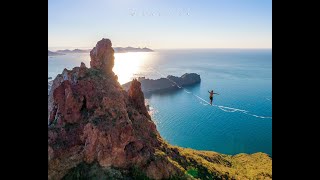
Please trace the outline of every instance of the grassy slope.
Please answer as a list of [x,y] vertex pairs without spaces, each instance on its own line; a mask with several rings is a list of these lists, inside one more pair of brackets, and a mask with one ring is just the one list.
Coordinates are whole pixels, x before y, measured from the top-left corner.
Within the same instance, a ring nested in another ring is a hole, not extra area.
[[272,160],[267,154],[263,153],[245,154],[243,153],[232,156],[218,153],[211,151],[200,151],[187,148],[182,148],[177,146],[173,146],[167,143],[164,143],[163,148],[156,150],[156,155],[167,159],[173,164],[178,167],[186,174],[185,178],[190,179],[272,179]]

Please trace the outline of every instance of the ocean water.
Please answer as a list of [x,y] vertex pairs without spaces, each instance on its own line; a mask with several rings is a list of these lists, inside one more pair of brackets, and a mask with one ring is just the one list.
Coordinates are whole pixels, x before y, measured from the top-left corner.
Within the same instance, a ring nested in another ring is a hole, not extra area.
[[[201,77],[201,83],[196,85],[182,88],[176,91],[145,95],[146,101],[150,106],[152,118],[156,124],[161,136],[171,144],[202,150],[210,150],[226,154],[248,153],[263,152],[272,156],[272,49],[255,50],[233,49],[189,49],[187,50],[159,50],[155,52],[141,53],[129,53],[115,54],[115,65],[113,70],[118,75],[120,84],[130,81],[134,77],[143,76],[147,78],[158,78],[170,75],[180,76],[186,73],[198,73]],[[53,78],[65,68],[70,69],[75,66],[79,66],[82,61],[88,66],[90,61],[89,54],[70,54],[62,56],[48,57],[48,76]],[[209,95],[208,91],[212,89],[219,94],[213,97],[213,106],[208,105]]]

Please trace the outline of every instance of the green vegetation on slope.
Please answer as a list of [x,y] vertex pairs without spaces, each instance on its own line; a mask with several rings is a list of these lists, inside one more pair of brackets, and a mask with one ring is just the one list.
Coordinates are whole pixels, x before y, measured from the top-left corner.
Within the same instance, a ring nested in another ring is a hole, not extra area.
[[245,154],[243,153],[232,156],[218,153],[211,151],[200,151],[187,148],[183,148],[176,146],[169,145],[169,144],[164,142],[162,148],[156,151],[156,156],[162,156],[165,158],[187,175],[186,177],[191,177],[191,179],[235,179],[272,179],[272,160],[267,154],[263,153]]

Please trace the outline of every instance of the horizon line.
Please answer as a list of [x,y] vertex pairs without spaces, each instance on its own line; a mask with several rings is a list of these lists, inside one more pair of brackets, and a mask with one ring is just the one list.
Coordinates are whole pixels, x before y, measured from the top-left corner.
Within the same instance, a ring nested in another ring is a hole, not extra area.
[[[251,47],[210,47],[200,48],[196,47],[188,48],[159,48],[143,47],[137,46],[139,47],[130,46],[126,46],[126,47],[143,48],[148,48],[154,50],[171,50],[194,49],[272,49],[272,47],[257,47],[259,48]],[[50,50],[50,48],[55,48],[53,49],[61,48],[57,50],[64,50],[68,49],[69,50],[78,49],[83,50],[92,49],[93,47],[92,48],[88,47],[66,47],[60,46],[62,47],[57,46],[51,47],[48,46],[48,50]],[[126,48],[123,46],[112,46],[113,48],[116,47],[122,47]]]

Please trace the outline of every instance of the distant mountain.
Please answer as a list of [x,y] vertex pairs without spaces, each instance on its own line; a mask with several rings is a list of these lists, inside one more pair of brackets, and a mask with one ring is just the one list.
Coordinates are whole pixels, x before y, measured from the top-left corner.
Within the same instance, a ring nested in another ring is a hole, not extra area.
[[76,53],[87,53],[91,51],[91,49],[82,50],[80,49],[75,49],[71,52]]
[[72,53],[86,53],[90,52],[91,49],[82,50],[80,49],[68,50],[70,49],[67,49],[63,50],[58,50],[55,52],[62,53],[67,53],[65,54]]
[[146,48],[142,48],[126,47],[115,47],[113,48],[116,53],[120,53],[133,52],[153,52],[153,50],[145,47]]
[[[134,52],[153,52],[153,50],[145,47],[146,48],[142,48],[126,47],[114,47],[113,50],[114,48],[115,53],[119,53]],[[65,54],[74,53],[90,53],[91,49],[76,49],[72,50],[67,49],[63,50],[57,50],[56,53],[61,53]]]
[[48,49],[48,56],[52,56],[65,55],[62,53],[49,51]]

